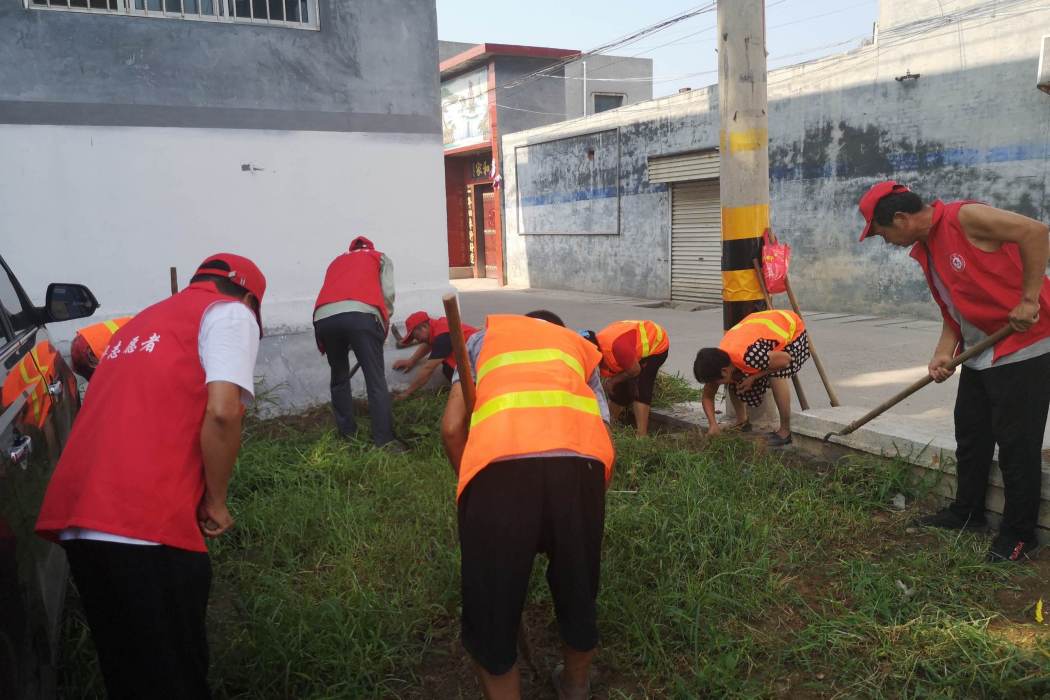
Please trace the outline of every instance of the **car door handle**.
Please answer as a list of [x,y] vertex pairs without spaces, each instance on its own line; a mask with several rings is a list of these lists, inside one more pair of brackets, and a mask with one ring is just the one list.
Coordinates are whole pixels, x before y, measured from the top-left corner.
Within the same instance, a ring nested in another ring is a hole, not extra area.
[[51,397],[57,402],[62,398],[64,391],[64,386],[62,380],[58,380],[53,383],[48,385],[48,391]]
[[32,452],[32,438],[23,434],[15,439],[8,451],[8,456],[12,464],[23,464],[23,469],[27,468],[23,463],[27,461]]

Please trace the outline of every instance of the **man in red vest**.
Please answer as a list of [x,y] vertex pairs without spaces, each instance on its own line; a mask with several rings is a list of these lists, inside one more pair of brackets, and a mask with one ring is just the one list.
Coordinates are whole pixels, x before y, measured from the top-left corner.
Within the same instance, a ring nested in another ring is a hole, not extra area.
[[[446,379],[451,380],[456,367],[456,362],[453,352],[448,321],[444,316],[433,320],[422,310],[410,315],[406,320],[405,343],[414,342],[420,345],[411,358],[398,360],[393,365],[393,369],[406,372],[423,362],[422,366],[407,388],[395,395],[395,400],[403,400],[427,384],[437,367],[441,366]],[[462,323],[462,328],[465,340],[473,335],[478,329]],[[424,363],[424,356],[428,356]]]
[[110,698],[208,698],[208,653],[205,618],[212,571],[204,539],[218,537],[234,524],[227,506],[227,490],[239,449],[244,404],[252,400],[254,367],[261,333],[260,308],[266,285],[264,276],[250,260],[233,254],[217,254],[205,260],[184,290],[142,311],[113,335],[87,390],[83,404],[47,490],[35,529],[43,537],[63,544],[94,640]]
[[333,411],[339,432],[343,437],[350,438],[356,434],[357,426],[354,416],[350,379],[349,351],[353,351],[364,375],[372,424],[372,437],[375,445],[399,452],[408,449],[394,436],[391,398],[386,379],[383,348],[393,310],[395,295],[393,265],[387,256],[377,250],[369,239],[359,236],[351,242],[348,252],[341,254],[328,267],[322,288],[316,300],[313,319],[318,348],[327,358],[331,371],[330,385]]
[[984,529],[988,475],[996,444],[999,448],[999,464],[1003,475],[1005,502],[1001,526],[987,556],[993,562],[1025,560],[1036,546],[1036,528],[1040,503],[1042,442],[1050,403],[1050,283],[1045,276],[1050,248],[1047,225],[1027,217],[968,200],[945,203],[938,200],[928,204],[905,186],[889,180],[875,185],[860,199],[859,208],[867,223],[859,240],[878,235],[894,246],[911,247],[911,255],[921,266],[943,319],[941,335],[928,367],[931,378],[942,383],[953,373],[945,367],[956,354],[1009,324],[1016,332],[982,354],[963,364],[955,408],[957,452],[957,487],[955,500],[948,508],[919,520],[920,524],[951,529]]

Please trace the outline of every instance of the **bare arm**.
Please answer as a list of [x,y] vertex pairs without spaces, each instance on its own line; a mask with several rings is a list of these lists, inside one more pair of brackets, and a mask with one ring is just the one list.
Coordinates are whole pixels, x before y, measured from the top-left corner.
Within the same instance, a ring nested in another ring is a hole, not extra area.
[[788,368],[791,362],[791,357],[787,352],[779,351],[770,351],[768,358],[768,365],[765,369],[754,374],[749,375],[737,385],[743,391],[747,391],[758,380],[772,373]]
[[393,363],[393,369],[407,371],[413,368],[427,355],[431,352],[431,346],[427,343],[422,343],[416,350],[410,358],[398,360]]
[[1050,229],[1047,225],[1024,216],[985,205],[970,204],[959,208],[959,220],[967,236],[974,244],[983,249],[996,249],[1003,243],[1010,242],[1018,244],[1023,269],[1022,286],[1022,298],[1016,308],[1010,313],[1009,320],[1016,331],[1024,332],[1038,319],[1039,297],[1046,274],[1047,263],[1050,258]]
[[435,369],[442,364],[442,360],[438,359],[430,359],[425,362],[416,373],[410,385],[395,397],[399,400],[405,399],[413,393],[423,387],[429,380]]
[[468,435],[467,413],[461,384],[457,382],[452,385],[441,424],[442,438],[448,460],[458,476],[462,458]]
[[945,367],[952,361],[960,341],[954,329],[947,320],[942,320],[942,332],[935,349],[933,357],[928,367],[929,375],[938,383],[945,381],[954,373],[954,369],[949,370]]
[[709,434],[716,434],[720,431],[715,406],[715,400],[719,385],[714,382],[709,382],[704,384],[701,401],[703,410],[709,425]]
[[207,384],[208,400],[200,436],[206,487],[198,512],[198,521],[204,535],[215,538],[233,526],[233,520],[227,508],[227,490],[240,447],[242,422],[244,411],[241,401],[241,388],[232,382],[216,381]]

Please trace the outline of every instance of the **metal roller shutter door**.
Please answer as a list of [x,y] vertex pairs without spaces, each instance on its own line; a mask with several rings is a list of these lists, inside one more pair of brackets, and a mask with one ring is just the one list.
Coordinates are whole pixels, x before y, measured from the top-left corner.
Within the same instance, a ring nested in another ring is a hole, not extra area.
[[719,184],[718,179],[695,182],[676,183],[672,185],[671,260],[671,300],[719,304],[722,300],[720,209]]
[[710,150],[667,156],[649,157],[648,162],[648,178],[650,182],[658,182],[669,183],[713,179],[719,178],[720,158],[718,150]]

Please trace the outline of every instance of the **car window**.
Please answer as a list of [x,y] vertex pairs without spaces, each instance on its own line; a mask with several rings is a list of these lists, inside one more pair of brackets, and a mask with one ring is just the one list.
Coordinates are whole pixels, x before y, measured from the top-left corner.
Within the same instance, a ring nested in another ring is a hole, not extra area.
[[[33,315],[30,309],[25,307],[10,272],[6,269],[6,265],[0,265],[0,304],[10,320],[13,329],[16,333],[33,325]],[[0,333],[6,334],[2,323],[0,323]]]

